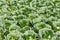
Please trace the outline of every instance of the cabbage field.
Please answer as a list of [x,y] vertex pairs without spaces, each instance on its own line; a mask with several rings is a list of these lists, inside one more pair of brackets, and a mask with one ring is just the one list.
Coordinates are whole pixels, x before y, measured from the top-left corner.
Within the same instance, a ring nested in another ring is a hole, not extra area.
[[0,40],[60,40],[60,0],[0,0]]

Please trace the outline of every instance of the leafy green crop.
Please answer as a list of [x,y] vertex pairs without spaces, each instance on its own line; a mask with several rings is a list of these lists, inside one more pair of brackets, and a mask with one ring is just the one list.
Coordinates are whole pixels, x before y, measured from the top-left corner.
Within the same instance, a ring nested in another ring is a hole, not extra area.
[[0,0],[0,40],[60,40],[60,0]]

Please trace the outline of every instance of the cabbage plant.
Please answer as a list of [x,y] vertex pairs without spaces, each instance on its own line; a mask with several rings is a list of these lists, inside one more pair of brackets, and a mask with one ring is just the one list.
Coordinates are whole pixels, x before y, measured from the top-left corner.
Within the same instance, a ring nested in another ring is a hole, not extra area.
[[60,40],[60,0],[0,0],[0,40]]

